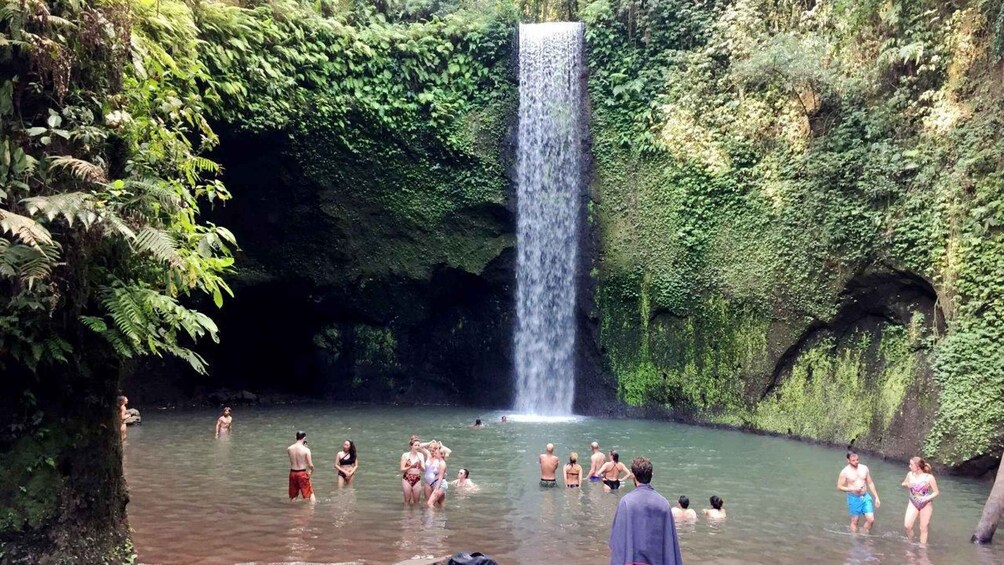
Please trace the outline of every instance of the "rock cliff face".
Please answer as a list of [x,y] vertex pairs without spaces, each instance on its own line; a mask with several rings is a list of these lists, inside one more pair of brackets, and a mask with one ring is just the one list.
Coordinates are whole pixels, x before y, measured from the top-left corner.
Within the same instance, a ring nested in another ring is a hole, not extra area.
[[218,157],[227,172],[225,181],[240,197],[217,213],[219,223],[233,227],[241,246],[235,285],[237,298],[220,313],[222,345],[208,352],[219,381],[273,390],[276,386],[329,399],[380,402],[471,403],[504,407],[510,399],[515,223],[502,156],[512,108],[498,108],[498,124],[477,141],[488,147],[495,162],[438,154],[442,147],[401,144],[375,137],[365,150],[352,150],[320,131],[301,138],[237,136],[225,139]]

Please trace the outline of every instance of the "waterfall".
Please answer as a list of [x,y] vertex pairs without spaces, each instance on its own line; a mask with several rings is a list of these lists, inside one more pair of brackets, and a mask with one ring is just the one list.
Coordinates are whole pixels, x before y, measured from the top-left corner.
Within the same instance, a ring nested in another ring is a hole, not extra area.
[[516,411],[525,414],[555,416],[571,414],[574,391],[575,304],[581,187],[581,159],[583,135],[582,90],[583,24],[579,23],[520,24],[519,33],[519,74],[518,203],[517,322],[515,342],[516,385]]

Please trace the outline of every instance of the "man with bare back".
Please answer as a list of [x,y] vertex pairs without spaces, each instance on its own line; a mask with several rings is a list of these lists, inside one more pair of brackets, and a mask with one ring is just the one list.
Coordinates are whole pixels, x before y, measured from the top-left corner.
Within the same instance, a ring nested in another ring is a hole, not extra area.
[[[850,532],[856,533],[859,516],[864,515],[866,519],[862,529],[863,533],[868,533],[874,521],[874,510],[880,508],[880,500],[875,486],[867,466],[860,464],[858,454],[852,451],[848,451],[846,456],[848,463],[839,474],[837,484],[837,489],[846,493],[847,505],[850,516]],[[871,495],[866,491],[866,487],[874,496],[874,505]]]
[[312,490],[310,476],[314,470],[311,457],[311,452],[307,445],[305,432],[299,430],[296,434],[296,442],[287,449],[290,462],[289,484],[288,493],[291,502],[296,499],[297,495],[302,493],[303,499],[309,499],[312,503],[316,500]]
[[540,473],[540,486],[546,488],[553,488],[557,486],[556,477],[556,471],[560,462],[558,457],[554,455],[554,446],[551,442],[546,445],[546,453],[539,455]]
[[594,441],[591,444],[592,453],[590,457],[590,467],[588,475],[588,480],[591,482],[598,482],[603,479],[599,476],[599,471],[606,461],[606,455],[601,451],[598,443]]

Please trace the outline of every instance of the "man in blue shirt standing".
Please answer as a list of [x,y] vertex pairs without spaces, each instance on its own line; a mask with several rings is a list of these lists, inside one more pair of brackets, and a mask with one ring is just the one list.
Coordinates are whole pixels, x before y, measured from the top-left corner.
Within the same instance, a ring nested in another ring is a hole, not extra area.
[[611,565],[678,565],[683,563],[670,503],[650,486],[653,469],[651,461],[644,457],[637,457],[632,461],[631,468],[637,487],[620,500],[612,527],[609,544],[611,551]]

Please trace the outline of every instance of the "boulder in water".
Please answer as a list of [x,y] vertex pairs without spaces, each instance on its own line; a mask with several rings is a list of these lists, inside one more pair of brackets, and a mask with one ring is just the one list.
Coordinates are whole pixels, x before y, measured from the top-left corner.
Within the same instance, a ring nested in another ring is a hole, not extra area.
[[134,408],[130,408],[125,411],[127,415],[124,421],[126,425],[132,425],[141,424],[141,416],[139,410]]

